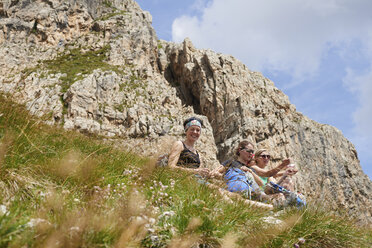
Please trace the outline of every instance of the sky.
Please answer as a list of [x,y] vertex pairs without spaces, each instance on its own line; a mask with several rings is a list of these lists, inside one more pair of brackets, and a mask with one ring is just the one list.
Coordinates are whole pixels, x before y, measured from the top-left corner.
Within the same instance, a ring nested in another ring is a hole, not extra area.
[[286,94],[299,112],[320,123],[332,125],[340,130],[356,147],[363,171],[372,179],[372,13],[372,0],[314,0],[310,1],[286,0],[187,0],[180,1],[169,0],[136,0],[143,10],[149,11],[153,18],[153,26],[159,39],[177,42],[181,42],[188,36],[196,48],[213,50],[220,53],[232,55],[241,61],[251,70],[260,72],[266,77],[273,81],[276,86]]

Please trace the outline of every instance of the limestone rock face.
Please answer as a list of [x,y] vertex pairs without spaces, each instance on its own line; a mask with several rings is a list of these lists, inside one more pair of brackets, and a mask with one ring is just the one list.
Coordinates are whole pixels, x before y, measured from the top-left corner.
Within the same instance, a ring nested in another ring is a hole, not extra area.
[[[118,137],[117,142],[128,149],[135,147],[136,152],[146,155],[155,155],[169,151],[171,144],[177,139],[181,139],[184,132],[182,125],[184,119],[196,115],[191,107],[185,107],[179,98],[176,89],[158,72],[158,40],[151,25],[152,17],[148,12],[143,12],[135,2],[130,0],[118,1],[67,1],[24,1],[8,1],[0,6],[1,19],[0,24],[0,91],[10,94],[18,102],[25,103],[31,113],[40,116],[51,114],[52,118],[47,122],[60,124],[67,129],[76,129],[82,132],[99,134],[112,138]],[[204,166],[212,168],[218,164],[212,129],[206,117],[200,116],[206,123],[198,148],[203,156]],[[70,73],[76,66],[77,74]],[[83,67],[81,63],[87,63],[88,67]],[[64,71],[63,67],[71,67]]]
[[231,155],[234,148],[242,139],[247,139],[257,144],[257,148],[268,148],[273,157],[272,166],[289,156],[301,168],[295,179],[298,190],[317,203],[330,205],[335,210],[342,208],[351,216],[372,224],[372,184],[368,177],[362,172],[354,146],[334,127],[317,123],[299,113],[284,94],[259,73],[251,71],[235,58],[208,50],[197,50],[189,39],[180,44],[158,40],[151,24],[152,19],[149,13],[141,10],[134,0],[66,0],[62,1],[52,0],[5,0],[0,3],[0,91],[11,95],[14,100],[25,104],[30,112],[38,116],[51,116],[48,123],[87,133],[95,133],[106,136],[117,145],[145,155],[166,153],[175,139],[182,139],[183,130],[182,123],[185,118],[196,115],[204,120],[205,126],[197,148],[202,155],[204,166],[213,168]]
[[350,215],[360,219],[371,221],[372,207],[371,203],[372,187],[371,181],[361,170],[355,148],[342,134],[339,130],[331,126],[317,123],[297,112],[294,106],[289,102],[288,97],[275,87],[273,83],[259,73],[248,70],[243,64],[232,57],[206,50],[199,50],[194,48],[190,40],[186,39],[182,45],[168,43],[164,50],[169,60],[163,72],[170,84],[177,85],[182,101],[187,105],[192,106],[197,113],[207,116],[212,126],[218,151],[218,158],[222,161],[231,156],[233,150],[242,139],[247,139],[257,144],[257,148],[265,148],[270,150],[273,165],[280,163],[282,159],[289,157],[299,166],[300,171],[295,177],[295,181],[298,191],[303,192],[311,199],[320,204],[329,204],[333,209],[344,208]]

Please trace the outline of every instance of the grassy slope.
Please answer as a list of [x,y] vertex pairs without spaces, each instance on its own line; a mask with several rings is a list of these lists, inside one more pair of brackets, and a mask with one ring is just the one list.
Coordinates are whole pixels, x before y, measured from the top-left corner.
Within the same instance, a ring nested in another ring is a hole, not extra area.
[[312,207],[302,210],[290,209],[280,216],[285,223],[281,226],[265,225],[261,218],[268,215],[267,211],[254,209],[240,202],[231,204],[223,200],[217,192],[196,183],[193,177],[182,172],[165,169],[154,169],[150,160],[126,151],[120,151],[102,142],[99,137],[87,137],[75,132],[68,132],[56,127],[47,126],[29,116],[24,108],[0,96],[0,205],[0,247],[18,247],[26,245],[32,247],[130,247],[146,246],[161,247],[167,245],[171,247],[188,247],[196,243],[208,244],[213,247],[223,246],[230,247],[234,244],[244,247],[291,247],[301,236],[307,240],[303,247],[371,247],[371,231],[356,227],[351,220],[331,215],[325,211]]

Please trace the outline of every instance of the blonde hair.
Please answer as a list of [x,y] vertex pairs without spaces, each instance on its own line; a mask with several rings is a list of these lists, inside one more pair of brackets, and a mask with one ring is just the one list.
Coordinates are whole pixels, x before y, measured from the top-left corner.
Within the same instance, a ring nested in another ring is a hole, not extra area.
[[256,160],[257,162],[258,156],[259,158],[262,153],[267,151],[267,149],[260,149],[256,151],[254,158],[255,162]]

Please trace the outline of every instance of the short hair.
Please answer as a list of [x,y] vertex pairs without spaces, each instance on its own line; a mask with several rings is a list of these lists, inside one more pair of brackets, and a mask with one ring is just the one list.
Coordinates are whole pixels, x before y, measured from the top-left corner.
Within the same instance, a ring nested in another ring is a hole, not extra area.
[[235,150],[235,155],[238,156],[240,155],[240,151],[246,147],[246,146],[251,145],[253,147],[254,147],[253,143],[249,141],[245,140],[241,141],[238,145],[238,146]]

